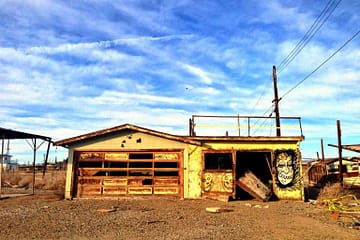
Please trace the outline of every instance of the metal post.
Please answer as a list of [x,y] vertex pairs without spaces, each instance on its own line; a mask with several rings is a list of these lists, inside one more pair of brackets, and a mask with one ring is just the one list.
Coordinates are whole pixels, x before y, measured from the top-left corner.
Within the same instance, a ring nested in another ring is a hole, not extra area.
[[337,120],[337,130],[338,142],[338,146],[339,162],[339,179],[341,187],[343,187],[343,177],[342,160],[342,154],[341,131],[340,120]]
[[48,140],[48,145],[45,159],[44,164],[43,170],[43,174],[42,178],[46,177],[45,176],[47,166],[49,153],[51,141],[51,139]]
[[325,161],[324,148],[323,143],[323,139],[321,139],[321,147],[322,157],[322,161]]
[[278,104],[280,100],[278,98],[277,80],[276,68],[277,67],[273,66],[273,72],[274,90],[274,95],[275,97],[273,101],[275,105],[274,110],[276,117],[276,134],[277,136],[281,136],[280,123],[280,119],[279,108]]
[[4,138],[6,137],[2,136],[2,148],[1,155],[2,153],[1,158],[0,173],[0,196],[1,198],[2,190],[2,174],[3,170],[4,154]]
[[36,172],[35,168],[36,162],[35,164],[36,160],[36,138],[34,138],[33,141],[33,186],[32,193],[34,196],[35,190],[34,190],[35,188],[35,178]]
[[238,113],[237,118],[237,123],[238,127],[237,125],[238,129],[238,136],[240,136],[240,117]]

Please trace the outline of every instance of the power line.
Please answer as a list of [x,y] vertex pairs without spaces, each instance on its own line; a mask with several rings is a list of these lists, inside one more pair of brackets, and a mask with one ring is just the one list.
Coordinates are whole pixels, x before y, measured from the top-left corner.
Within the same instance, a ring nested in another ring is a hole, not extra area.
[[[303,37],[292,50],[281,62],[278,67],[278,74],[280,74],[295,58],[302,50],[312,38],[319,30],[326,21],[330,16],[339,4],[341,0],[338,1],[334,7],[335,1],[336,0],[329,0],[325,7],[324,8],[318,16],[312,25]],[[263,98],[268,85],[265,85],[265,87],[259,97],[255,104],[253,105],[251,113],[252,112],[253,113],[256,107],[262,99]]]
[[[273,112],[272,109],[273,109],[273,105],[267,109],[263,114],[262,117],[263,117],[269,113],[270,111],[269,118],[270,118]],[[262,119],[263,120],[262,123],[259,124],[259,126],[264,126],[265,122],[266,121],[269,119],[263,118]],[[260,120],[261,118],[259,118],[250,126],[256,126]],[[254,132],[251,134],[253,135],[257,132],[259,128],[256,128]]]
[[313,28],[325,11],[331,2],[331,0],[330,0],[319,15],[318,16],[306,33],[302,38],[296,45],[288,55],[288,56],[283,59],[278,66],[278,70],[287,62],[290,57],[296,50],[300,45],[306,38],[309,33]]
[[278,74],[280,74],[296,57],[308,43],[319,30],[331,15],[337,7],[341,1],[342,0],[340,0],[336,3],[335,4],[335,0],[330,0],[316,19],[312,25],[303,37],[285,59],[283,59],[281,63],[278,66]]
[[[268,86],[271,81],[270,80],[267,85],[266,83],[265,86],[262,91],[262,92],[259,97],[255,104],[253,105],[252,110],[250,115],[252,115],[256,107],[264,96]],[[269,79],[271,80],[271,78]]]
[[333,57],[340,51],[356,37],[360,32],[360,30],[359,30],[349,39],[338,49],[332,54],[316,68],[303,79],[300,81],[293,87],[286,92],[281,98],[281,99],[283,98],[295,89],[312,75],[324,65]]

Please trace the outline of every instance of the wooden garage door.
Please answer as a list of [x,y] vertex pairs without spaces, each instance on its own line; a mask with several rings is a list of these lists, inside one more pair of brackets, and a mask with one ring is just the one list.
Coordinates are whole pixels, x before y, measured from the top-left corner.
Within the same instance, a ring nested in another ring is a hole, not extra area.
[[91,196],[111,196],[135,194],[139,194],[144,195],[148,194],[153,195],[176,195],[180,196],[182,193],[182,151],[160,151],[138,152],[79,152],[75,155],[77,159],[77,179],[75,184],[78,197]]

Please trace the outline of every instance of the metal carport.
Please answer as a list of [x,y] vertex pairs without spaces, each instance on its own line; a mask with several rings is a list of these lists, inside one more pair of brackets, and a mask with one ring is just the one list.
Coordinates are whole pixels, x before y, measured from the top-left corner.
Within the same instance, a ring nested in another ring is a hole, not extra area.
[[[2,176],[4,157],[4,141],[9,139],[22,139],[26,140],[30,139],[32,140],[31,144],[28,140],[27,143],[29,144],[33,151],[33,193],[34,195],[35,177],[35,168],[36,152],[41,145],[45,142],[48,142],[48,144],[44,165],[44,174],[45,172],[48,158],[50,147],[51,142],[52,142],[50,137],[35,134],[24,132],[3,128],[0,127],[0,134],[2,141],[1,159],[0,176],[0,195],[1,197],[2,189],[1,190],[2,182]],[[42,141],[39,145],[37,142],[37,139],[41,139]]]

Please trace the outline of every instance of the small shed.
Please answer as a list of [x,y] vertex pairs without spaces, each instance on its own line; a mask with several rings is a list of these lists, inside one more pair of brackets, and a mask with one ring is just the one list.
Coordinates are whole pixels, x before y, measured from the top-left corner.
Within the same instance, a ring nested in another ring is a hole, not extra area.
[[250,172],[279,199],[290,199],[303,200],[304,198],[301,164],[301,157],[299,146],[304,137],[300,136],[277,137],[225,136],[197,136],[193,134],[186,136],[179,136],[153,130],[129,124],[118,126],[54,142],[55,146],[62,146],[69,149],[65,195],[66,198],[134,196],[139,195],[171,195],[183,198],[223,198],[242,199],[251,197],[239,183],[239,179]]

